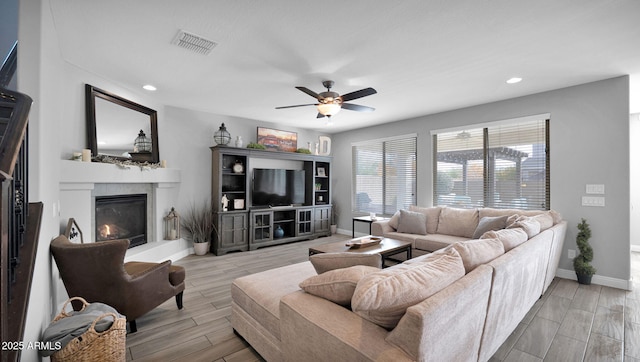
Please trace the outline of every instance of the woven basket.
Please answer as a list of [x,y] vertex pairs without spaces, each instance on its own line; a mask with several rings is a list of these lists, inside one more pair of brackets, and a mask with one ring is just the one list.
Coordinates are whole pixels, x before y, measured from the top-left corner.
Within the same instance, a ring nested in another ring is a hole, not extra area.
[[[119,317],[113,313],[105,313],[94,321],[86,332],[72,340],[62,349],[51,355],[51,361],[56,362],[87,361],[125,361],[126,325],[126,318]],[[89,304],[86,300],[80,297],[72,297],[64,305],[61,312],[54,318],[54,322],[69,316],[65,311],[68,304],[74,300],[78,300],[82,302],[83,306],[81,310],[84,310]],[[110,329],[103,332],[96,332],[95,327],[96,323],[108,316],[112,317],[114,321]]]

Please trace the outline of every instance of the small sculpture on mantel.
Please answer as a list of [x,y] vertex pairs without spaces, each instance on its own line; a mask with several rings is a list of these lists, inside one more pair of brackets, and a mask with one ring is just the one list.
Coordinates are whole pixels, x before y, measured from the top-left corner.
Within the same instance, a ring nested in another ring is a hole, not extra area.
[[226,195],[227,194],[224,194],[221,199],[221,202],[223,207],[223,211],[228,211],[228,206],[229,200]]

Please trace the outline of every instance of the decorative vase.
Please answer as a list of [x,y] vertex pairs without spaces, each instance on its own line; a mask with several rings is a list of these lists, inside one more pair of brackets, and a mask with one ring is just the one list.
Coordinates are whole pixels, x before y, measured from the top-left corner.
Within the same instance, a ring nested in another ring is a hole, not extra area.
[[207,254],[209,250],[210,244],[210,242],[205,242],[201,243],[193,243],[195,254],[201,256]]
[[282,238],[284,235],[284,231],[279,224],[274,231],[274,238]]
[[242,148],[243,146],[243,138],[242,140],[241,136],[237,136],[236,140],[235,141],[235,146],[238,148]]
[[578,283],[581,284],[586,285],[590,285],[591,283],[592,275],[590,274],[580,274],[576,273]]

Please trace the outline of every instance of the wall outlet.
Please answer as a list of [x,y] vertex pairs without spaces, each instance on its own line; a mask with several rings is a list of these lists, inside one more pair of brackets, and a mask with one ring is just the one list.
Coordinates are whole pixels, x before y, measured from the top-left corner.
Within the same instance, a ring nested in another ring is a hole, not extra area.
[[576,256],[576,250],[570,249],[568,251],[568,258],[570,259],[574,259]]

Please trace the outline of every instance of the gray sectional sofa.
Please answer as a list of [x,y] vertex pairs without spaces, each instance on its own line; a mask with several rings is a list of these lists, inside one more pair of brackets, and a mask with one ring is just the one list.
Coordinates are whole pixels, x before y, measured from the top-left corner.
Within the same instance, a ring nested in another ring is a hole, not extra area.
[[[311,261],[291,265],[239,278],[232,285],[232,324],[234,329],[268,361],[488,361],[548,287],[555,275],[567,226],[557,213],[521,210],[422,208],[413,207],[400,213],[390,220],[374,223],[372,232],[387,237],[412,241],[414,248],[428,253],[395,266],[381,270],[370,266],[357,266],[329,271],[318,275]],[[475,232],[482,232],[481,238],[473,238]],[[408,221],[425,224],[409,226]]]

